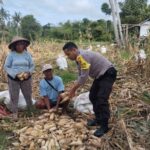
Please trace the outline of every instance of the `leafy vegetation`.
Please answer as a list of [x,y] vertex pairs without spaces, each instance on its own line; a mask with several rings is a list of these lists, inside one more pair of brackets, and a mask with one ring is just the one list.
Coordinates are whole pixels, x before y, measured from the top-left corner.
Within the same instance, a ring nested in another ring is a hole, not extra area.
[[[31,15],[22,16],[20,12],[16,12],[12,15],[10,15],[8,11],[1,7],[0,10],[0,40],[5,40],[10,41],[14,35],[21,35],[31,40],[44,39],[52,40],[53,39],[62,40],[60,39],[69,40],[85,41],[88,40],[89,42],[94,41],[114,41],[114,37],[113,26],[112,22],[113,21],[100,19],[96,21],[92,21],[86,18],[85,18],[80,21],[75,21],[73,22],[69,21],[69,20],[63,23],[59,23],[59,25],[55,26],[50,23],[46,23],[48,24],[42,26],[34,17],[35,16]],[[125,0],[124,2],[120,2],[119,4],[120,8],[120,14],[122,23],[129,24],[136,24],[141,22],[149,18],[150,14],[150,5],[149,5],[147,0]],[[101,7],[102,12],[103,12],[107,15],[111,15],[111,9],[109,5],[110,4],[104,3]]]

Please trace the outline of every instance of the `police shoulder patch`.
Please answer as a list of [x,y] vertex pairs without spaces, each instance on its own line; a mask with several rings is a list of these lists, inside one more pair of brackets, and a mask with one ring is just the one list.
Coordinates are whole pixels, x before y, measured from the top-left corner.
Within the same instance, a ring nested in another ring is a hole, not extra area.
[[89,69],[90,65],[83,57],[84,56],[79,55],[79,57],[78,55],[76,61],[80,64],[81,68],[82,69],[86,70]]

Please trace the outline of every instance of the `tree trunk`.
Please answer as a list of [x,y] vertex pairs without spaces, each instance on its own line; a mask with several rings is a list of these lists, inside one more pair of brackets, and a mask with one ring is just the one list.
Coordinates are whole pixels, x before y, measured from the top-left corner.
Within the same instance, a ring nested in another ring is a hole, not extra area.
[[120,17],[118,4],[117,0],[114,0],[116,8],[116,12],[118,24],[120,37],[121,38],[121,42],[124,47],[125,44],[124,37],[123,36],[121,22]]
[[125,27],[126,31],[126,44],[128,47],[128,24],[126,24],[126,29]]
[[114,2],[113,0],[109,0],[110,5],[111,7],[113,20],[114,30],[115,34],[115,38],[118,45],[121,46],[121,43],[119,37],[118,29],[117,22],[117,18],[115,13],[115,9]]

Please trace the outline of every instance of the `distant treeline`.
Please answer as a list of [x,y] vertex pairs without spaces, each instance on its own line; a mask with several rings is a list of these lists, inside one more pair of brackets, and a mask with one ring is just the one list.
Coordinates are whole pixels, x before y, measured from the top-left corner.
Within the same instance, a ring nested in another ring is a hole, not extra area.
[[110,41],[113,37],[113,26],[111,21],[100,20],[94,21],[89,20],[85,17],[82,21],[78,21],[72,22],[68,21],[64,23],[59,23],[59,25],[55,26],[50,23],[47,24],[43,26],[37,21],[33,15],[29,15],[22,17],[20,13],[16,13],[12,16],[3,8],[1,8],[0,12],[3,16],[0,21],[1,26],[1,30],[0,35],[1,39],[5,39],[4,38],[8,40],[12,38],[12,36],[17,35],[21,35],[31,40],[35,40],[40,38],[49,39],[54,39],[75,40],[84,40],[105,41]]
[[[59,25],[55,26],[50,23],[46,23],[48,24],[42,26],[35,18],[33,15],[30,15],[22,16],[21,13],[16,12],[12,15],[10,15],[8,11],[1,7],[0,10],[0,41],[4,40],[5,41],[10,41],[11,38],[15,35],[20,35],[25,37],[31,40],[44,39],[73,40],[80,40],[85,41],[83,40],[96,41],[113,41],[114,39],[113,25],[112,21],[108,20],[107,21],[102,19],[96,21],[92,21],[86,18],[85,18],[80,21],[75,21],[73,22],[67,21],[64,23],[59,23]],[[148,0],[125,0],[124,2],[120,3],[119,2],[120,10],[121,22],[123,23],[130,24],[139,23],[150,17],[150,6],[147,1]],[[101,7],[102,12],[106,14],[106,15],[110,15],[111,13],[111,9],[107,3],[104,3]],[[134,34],[134,31],[129,32]]]

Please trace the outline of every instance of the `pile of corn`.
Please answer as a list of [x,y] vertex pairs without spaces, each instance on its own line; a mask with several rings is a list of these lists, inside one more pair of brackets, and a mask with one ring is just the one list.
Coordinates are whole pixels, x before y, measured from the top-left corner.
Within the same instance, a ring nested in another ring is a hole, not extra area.
[[67,115],[62,114],[62,110],[60,108],[56,113],[53,109],[48,112],[44,113],[43,115],[39,116],[37,120],[30,120],[30,125],[23,128],[19,130],[14,131],[17,136],[18,141],[13,143],[12,143],[16,149],[23,150],[21,149],[36,150],[38,149],[43,150],[64,150],[68,149],[75,150],[86,150],[89,144],[89,149],[91,145],[93,150],[98,148],[96,147],[100,147],[100,139],[93,136],[91,132],[94,132],[91,130],[90,132],[86,127],[86,121],[85,121],[81,118],[76,119],[76,121],[75,121],[70,117]]

